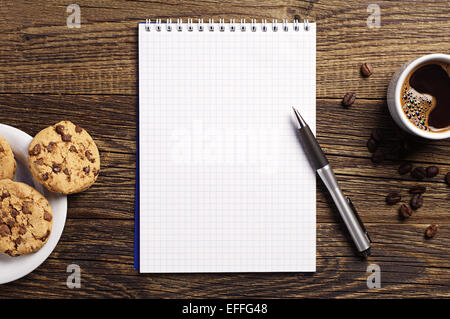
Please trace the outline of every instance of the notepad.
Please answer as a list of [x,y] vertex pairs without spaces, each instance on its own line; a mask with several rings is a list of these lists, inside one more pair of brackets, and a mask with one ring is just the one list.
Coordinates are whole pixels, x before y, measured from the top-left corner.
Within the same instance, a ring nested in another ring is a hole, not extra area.
[[290,23],[245,24],[233,23],[208,24],[176,23],[139,24],[139,80],[138,173],[136,220],[136,268],[146,273],[233,272],[315,272],[316,246],[316,198],[315,175],[299,143],[291,107],[296,105],[315,133],[315,77],[316,24]]

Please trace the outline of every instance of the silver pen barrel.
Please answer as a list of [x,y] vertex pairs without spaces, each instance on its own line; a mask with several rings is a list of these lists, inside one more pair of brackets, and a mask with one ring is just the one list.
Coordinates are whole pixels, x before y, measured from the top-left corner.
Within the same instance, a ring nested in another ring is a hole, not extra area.
[[317,172],[330,193],[337,208],[359,252],[366,256],[370,255],[370,237],[359,219],[356,211],[352,205],[342,192],[338,184],[330,165],[327,165],[317,170]]

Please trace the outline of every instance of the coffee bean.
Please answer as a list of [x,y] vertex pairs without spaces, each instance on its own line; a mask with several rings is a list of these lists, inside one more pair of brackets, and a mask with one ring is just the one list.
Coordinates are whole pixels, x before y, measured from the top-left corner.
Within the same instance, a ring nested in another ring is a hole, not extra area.
[[416,179],[424,179],[426,176],[426,172],[424,168],[422,167],[415,167],[411,172],[411,176]]
[[406,162],[399,166],[401,167],[398,168],[398,172],[401,176],[402,175],[409,173],[412,169],[412,167],[413,167],[411,163]]
[[409,153],[411,148],[410,143],[407,139],[403,139],[399,142],[398,149],[398,153],[400,157],[404,157],[405,156]]
[[426,187],[424,186],[418,185],[416,185],[414,186],[409,189],[409,193],[414,194],[421,194],[425,192],[426,191]]
[[342,101],[342,105],[346,107],[348,107],[352,105],[355,101],[356,97],[355,93],[351,92],[347,92],[349,93],[346,93]]
[[363,76],[368,77],[373,74],[373,66],[369,63],[363,63],[361,66],[360,70],[363,75]]
[[371,159],[373,163],[381,163],[384,159],[384,152],[379,149],[377,149],[373,154]]
[[401,196],[399,192],[394,192],[396,191],[389,193],[386,197],[386,203],[389,205],[393,205],[401,201]]
[[378,143],[382,142],[382,141],[384,137],[383,133],[380,129],[376,128],[371,131],[371,138],[375,140]]
[[419,209],[423,204],[423,198],[421,194],[415,194],[411,199],[410,204],[411,208],[415,210]]
[[446,184],[450,186],[450,172],[448,172],[445,176],[445,182],[448,183]]
[[426,176],[429,178],[436,177],[434,176],[438,175],[439,171],[438,167],[434,166],[429,166],[428,168],[427,166],[426,172]]
[[428,238],[433,238],[436,234],[438,230],[438,226],[434,224],[428,226],[425,231],[425,237]]
[[404,204],[402,204],[399,209],[399,214],[401,218],[405,219],[410,217],[413,213],[412,209],[408,205]]
[[369,138],[369,139],[366,144],[368,149],[370,153],[374,153],[378,147],[378,143],[372,138]]

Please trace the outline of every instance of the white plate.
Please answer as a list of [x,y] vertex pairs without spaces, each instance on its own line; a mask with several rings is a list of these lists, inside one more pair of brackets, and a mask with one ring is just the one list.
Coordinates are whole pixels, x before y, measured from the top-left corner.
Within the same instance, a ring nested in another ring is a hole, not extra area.
[[50,203],[53,214],[53,224],[51,234],[47,242],[38,252],[24,256],[14,257],[10,257],[0,253],[0,284],[2,284],[16,280],[30,273],[46,260],[56,246],[63,231],[66,219],[67,211],[67,196],[56,194],[48,191],[35,181],[28,167],[27,156],[28,147],[33,137],[22,131],[8,125],[0,124],[0,135],[7,140],[11,147],[16,159],[18,165],[14,181],[22,182],[32,186],[45,196]]

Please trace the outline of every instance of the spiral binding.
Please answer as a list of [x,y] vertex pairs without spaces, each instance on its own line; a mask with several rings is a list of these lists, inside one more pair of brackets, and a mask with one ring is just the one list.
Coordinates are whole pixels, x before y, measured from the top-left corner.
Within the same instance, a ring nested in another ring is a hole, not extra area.
[[[180,32],[185,28],[186,31],[191,32],[194,30],[194,23],[199,32],[206,30],[210,32],[214,32],[217,26],[220,32],[224,32],[228,26],[229,32],[234,32],[238,30],[242,32],[247,32],[247,24],[245,19],[241,19],[238,24],[234,19],[230,19],[228,25],[225,21],[225,19],[219,19],[218,24],[214,23],[214,19],[209,19],[205,26],[203,19],[198,19],[195,24],[192,19],[188,19],[186,24],[183,26],[183,20],[178,18],[176,22],[172,22],[172,19],[167,19],[164,24],[161,19],[156,19],[154,23],[150,19],[146,19],[145,26],[145,30],[148,31],[154,30],[158,32],[165,28],[167,32],[171,32],[173,30]],[[250,21],[249,27],[251,32],[256,32],[259,26],[262,32],[267,32],[269,27],[266,19],[264,19],[258,24],[255,18]],[[300,31],[301,25],[305,31],[309,31],[310,28],[308,19],[304,19],[302,24],[301,23],[296,19],[292,22],[293,30],[297,32]],[[281,23],[281,30],[285,32],[289,31],[290,25],[287,19],[283,19]],[[279,29],[279,23],[275,18],[271,23],[271,28],[273,32],[277,32]]]

